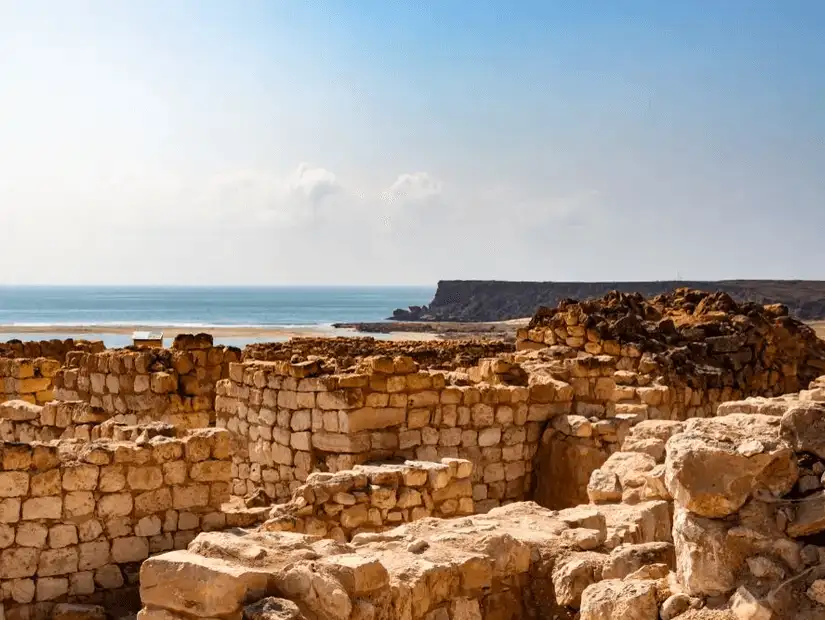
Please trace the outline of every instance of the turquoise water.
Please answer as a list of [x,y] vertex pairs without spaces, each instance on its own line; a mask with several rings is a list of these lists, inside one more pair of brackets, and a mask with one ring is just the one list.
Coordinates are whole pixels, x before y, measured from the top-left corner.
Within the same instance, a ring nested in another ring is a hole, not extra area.
[[[285,328],[315,327],[327,331],[333,322],[382,321],[396,308],[429,303],[434,293],[434,287],[180,287],[24,287],[0,286],[0,325],[37,326],[53,326],[56,330],[47,334],[0,333],[0,340],[65,338],[74,335],[60,329],[60,325],[108,325],[175,326],[207,331],[210,326],[239,326]],[[132,342],[128,334],[88,334],[83,338],[104,340],[108,346],[123,346]],[[219,342],[238,346],[255,341],[273,339],[225,338]]]

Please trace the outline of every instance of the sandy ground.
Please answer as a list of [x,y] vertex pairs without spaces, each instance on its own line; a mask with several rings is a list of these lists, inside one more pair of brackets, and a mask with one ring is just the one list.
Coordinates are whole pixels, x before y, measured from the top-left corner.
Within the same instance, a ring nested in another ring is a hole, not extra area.
[[825,339],[825,321],[818,321],[810,323],[820,338]]
[[[121,326],[101,325],[50,325],[36,326],[0,325],[0,341],[3,334],[22,334],[31,335],[34,340],[37,334],[65,334],[80,338],[88,334],[107,334],[130,335],[135,331],[161,331],[165,339],[170,339],[181,333],[190,333],[206,332],[217,338],[248,338],[261,341],[268,338],[279,339],[298,337],[365,336],[369,334],[358,334],[355,329],[344,328],[340,329],[327,327],[297,328],[225,327],[144,326],[138,325]],[[439,338],[435,333],[392,332],[386,335],[395,340],[429,340]]]

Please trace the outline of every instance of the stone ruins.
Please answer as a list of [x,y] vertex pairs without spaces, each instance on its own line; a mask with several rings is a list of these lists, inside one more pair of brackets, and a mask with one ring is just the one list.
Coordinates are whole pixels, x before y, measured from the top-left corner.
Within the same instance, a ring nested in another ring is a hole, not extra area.
[[652,299],[614,292],[601,299],[540,310],[513,345],[494,341],[381,342],[370,339],[299,339],[238,349],[214,345],[210,335],[179,336],[170,349],[104,349],[101,344],[78,341],[0,344],[0,620],[97,620],[138,616],[139,620],[671,620],[825,620],[825,344],[782,307],[738,304],[727,296],[681,289]]

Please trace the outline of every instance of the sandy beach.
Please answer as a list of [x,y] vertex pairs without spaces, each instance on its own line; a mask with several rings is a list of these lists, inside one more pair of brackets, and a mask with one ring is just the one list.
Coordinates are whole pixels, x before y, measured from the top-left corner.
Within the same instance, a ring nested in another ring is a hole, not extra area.
[[[287,328],[252,326],[198,326],[200,327],[144,325],[59,325],[0,325],[0,340],[8,339],[7,334],[31,336],[34,341],[40,335],[60,334],[80,339],[85,336],[112,335],[130,336],[135,331],[145,331],[162,332],[165,339],[171,339],[182,333],[193,333],[206,332],[217,338],[240,338],[261,341],[269,339],[280,340],[296,337],[305,337],[368,336],[373,334],[358,333],[355,328],[335,328],[327,326]],[[432,333],[420,333],[405,331],[391,332],[382,335],[386,338],[397,340],[428,340],[437,339],[439,335]]]

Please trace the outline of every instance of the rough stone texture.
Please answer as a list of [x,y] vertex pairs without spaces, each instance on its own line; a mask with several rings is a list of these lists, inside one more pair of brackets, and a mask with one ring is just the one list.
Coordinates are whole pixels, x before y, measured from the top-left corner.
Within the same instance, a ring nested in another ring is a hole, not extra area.
[[798,477],[797,463],[793,450],[779,438],[780,418],[762,415],[732,414],[712,419],[694,419],[687,422],[685,431],[669,439],[665,480],[669,491],[679,504],[697,515],[709,517],[723,517],[733,513],[743,506],[755,490],[764,490],[779,497],[791,490]]
[[[717,613],[816,617],[825,549],[818,546],[825,524],[824,462],[820,461],[822,380],[797,395],[723,402],[756,393],[779,393],[801,374],[793,366],[816,348],[774,308],[758,316],[775,316],[775,324],[748,326],[737,313],[719,314],[724,298],[704,298],[706,307],[676,329],[682,339],[692,329],[705,330],[703,357],[685,353],[666,322],[647,340],[593,339],[580,315],[562,314],[568,341],[490,358],[490,349],[429,343],[414,355],[381,355],[365,344],[354,345],[349,357],[336,341],[315,356],[312,345],[257,347],[239,364],[236,351],[212,346],[209,336],[179,337],[173,349],[70,352],[55,377],[58,399],[43,406],[20,401],[0,405],[0,519],[0,608],[9,620],[97,614],[68,604],[106,604],[100,593],[130,591],[143,561],[143,620],[210,618],[400,620],[559,618],[725,617]],[[727,382],[728,372],[758,373],[738,354],[750,346],[766,369],[782,363],[781,377],[766,379],[771,388]],[[692,380],[679,373],[699,360],[733,365]],[[184,428],[209,424],[214,410],[220,428],[186,434]],[[638,337],[633,325],[615,325],[607,326]],[[521,501],[532,497],[551,510]]]
[[356,466],[353,470],[336,473],[312,473],[304,485],[297,489],[290,502],[276,506],[270,511],[270,519],[264,527],[269,531],[293,531],[332,538],[342,541],[350,540],[356,534],[373,531],[379,531],[430,516],[446,518],[474,514],[473,490],[471,479],[473,464],[469,461],[457,459],[443,459],[442,463],[407,462],[402,465]]
[[52,400],[54,395],[53,386],[54,377],[60,367],[60,362],[54,359],[40,357],[32,359],[22,358],[7,358],[0,356],[0,402],[12,400],[20,400],[35,404],[42,404]]
[[64,401],[82,401],[107,413],[116,423],[130,425],[157,422],[166,422],[183,429],[207,427],[214,418],[215,384],[228,375],[229,364],[240,359],[240,352],[236,347],[212,346],[211,336],[205,335],[180,335],[171,349],[141,349],[132,347],[92,353],[76,351],[67,354],[65,364],[54,376],[54,390],[56,399]]
[[[812,328],[790,317],[786,307],[777,305],[765,306],[753,303],[738,303],[725,293],[708,293],[684,288],[646,300],[642,295],[612,292],[601,299],[583,302],[562,301],[557,308],[540,308],[527,328],[520,332],[517,345],[522,350],[558,344],[594,353],[632,344],[643,354],[648,364],[665,376],[667,385],[706,390],[728,388],[749,395],[774,396],[802,389],[825,371],[825,343],[817,338]],[[732,398],[719,398],[715,404]]]
[[[748,413],[734,413],[711,420],[689,420],[683,433],[674,435],[667,443],[666,478],[676,506],[673,530],[676,560],[676,577],[685,594],[718,603],[723,600],[732,617],[768,620],[783,618],[825,618],[825,606],[819,598],[818,580],[825,577],[825,548],[821,534],[825,531],[825,502],[820,479],[825,471],[825,465],[819,452],[819,432],[825,410],[801,393],[784,397],[772,416],[743,407]],[[759,403],[760,411],[769,410]],[[735,412],[735,404],[726,409]]]
[[49,441],[55,439],[82,439],[87,440],[100,438],[99,425],[110,419],[109,414],[82,401],[50,401],[43,405],[35,405],[23,400],[11,400],[0,404],[0,440],[25,442],[40,441]]
[[236,455],[233,471],[233,494],[248,495],[263,491],[271,500],[286,501],[314,470],[334,472],[351,469],[355,464],[392,459],[436,461],[446,457],[467,459],[476,464],[472,474],[472,496],[480,511],[529,496],[533,458],[537,450],[542,427],[549,417],[569,409],[573,391],[560,395],[555,408],[542,395],[537,402],[529,386],[483,383],[467,385],[448,384],[447,373],[420,371],[412,358],[373,357],[362,360],[357,372],[327,375],[317,362],[248,362],[230,365],[230,378],[218,383],[216,403],[218,425],[238,434],[246,443],[246,451]]
[[34,610],[33,605],[95,595],[95,591],[122,587],[137,564],[156,552],[184,548],[198,532],[226,527],[228,518],[220,509],[230,496],[232,437],[224,429],[202,429],[185,433],[179,438],[156,436],[140,442],[63,440],[46,443],[0,443],[0,601],[5,607],[6,618],[23,618]]
[[[530,503],[516,503],[479,515],[448,520],[427,518],[381,533],[361,533],[347,544],[289,532],[229,532],[198,535],[186,551],[177,551],[148,559],[141,567],[142,618],[168,613],[188,617],[230,617],[241,612],[252,616],[269,603],[262,602],[273,596],[293,602],[294,607],[281,602],[277,605],[293,616],[297,608],[312,618],[341,620],[367,618],[377,620],[428,619],[484,620],[535,618],[573,619],[576,609],[559,603],[553,592],[566,592],[564,601],[578,607],[577,596],[608,551],[603,546],[608,530],[626,526],[627,517],[601,513],[597,506],[554,512]],[[629,594],[614,609],[635,608]],[[648,507],[639,505],[632,520],[641,522]]]

